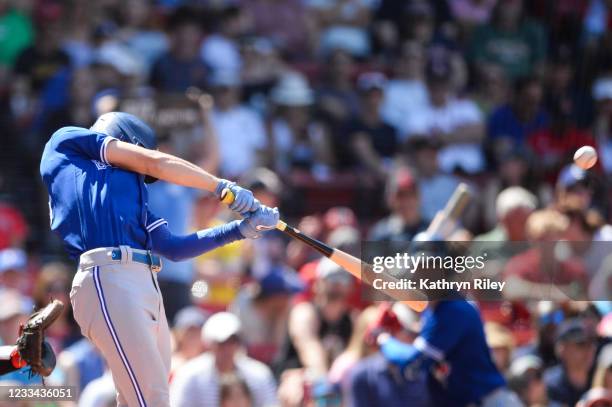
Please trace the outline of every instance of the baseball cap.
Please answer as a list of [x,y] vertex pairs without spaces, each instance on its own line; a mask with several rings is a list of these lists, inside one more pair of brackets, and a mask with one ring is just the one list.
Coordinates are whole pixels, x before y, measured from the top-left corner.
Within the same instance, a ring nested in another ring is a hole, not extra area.
[[11,248],[0,251],[0,274],[8,270],[21,270],[25,269],[27,262],[27,257],[25,252],[20,249]]
[[524,208],[532,210],[535,210],[537,206],[537,198],[530,192],[524,188],[519,186],[515,186],[504,189],[502,192],[500,192],[496,200],[496,212],[499,219],[504,218],[504,216],[513,210],[519,208]]
[[588,177],[588,172],[574,164],[570,164],[562,169],[559,175],[557,182],[557,187],[566,189],[571,187],[577,184],[586,184]]
[[269,272],[259,278],[256,285],[257,289],[255,293],[257,297],[262,298],[269,297],[274,295],[285,294],[291,295],[301,292],[305,289],[305,285],[299,278],[293,270],[278,267],[280,268],[272,268]]
[[229,312],[221,312],[214,314],[207,320],[202,329],[202,340],[209,343],[221,343],[225,342],[233,336],[238,335],[241,330],[241,323],[237,316]]
[[377,72],[367,72],[360,74],[357,80],[357,88],[363,92],[367,92],[374,89],[384,90],[387,80],[384,74]]
[[584,321],[578,318],[571,318],[561,323],[558,330],[556,340],[558,342],[571,342],[575,343],[584,342],[595,339],[595,333],[590,330],[586,325]]
[[282,183],[279,177],[272,171],[263,167],[254,169],[244,176],[240,183],[250,190],[265,190],[277,196],[281,194],[282,190]]
[[314,102],[314,97],[312,89],[311,89],[305,76],[297,72],[292,72],[283,75],[275,87],[271,90],[271,98],[274,103],[286,106],[308,106]]
[[324,280],[331,283],[337,283],[345,285],[349,285],[351,283],[351,279],[350,275],[339,266],[328,258],[323,258],[319,263],[316,268],[317,278]]
[[512,362],[509,368],[509,372],[510,376],[515,377],[519,377],[523,376],[526,372],[532,369],[539,370],[543,368],[543,361],[538,356],[527,354],[529,355],[524,355],[517,358]]
[[0,321],[3,321],[18,315],[28,315],[28,303],[25,297],[24,297],[18,292],[14,290],[2,290],[0,293],[0,304],[2,304],[0,308]]
[[179,329],[184,329],[192,327],[196,327],[198,328],[202,327],[208,318],[209,314],[204,311],[196,306],[188,306],[183,308],[175,315],[173,327]]

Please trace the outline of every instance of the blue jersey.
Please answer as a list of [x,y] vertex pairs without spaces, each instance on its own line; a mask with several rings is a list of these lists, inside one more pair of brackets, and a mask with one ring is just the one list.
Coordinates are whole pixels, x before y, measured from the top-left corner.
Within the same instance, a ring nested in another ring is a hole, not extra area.
[[83,128],[75,127],[64,127],[55,132],[45,146],[40,165],[40,172],[49,194],[49,205],[52,230],[60,235],[70,256],[75,259],[84,252],[96,248],[126,245],[136,249],[150,250],[152,246],[150,232],[167,222],[148,211],[147,189],[142,175],[111,166],[106,159],[106,148],[112,137]]
[[413,344],[405,344],[396,339],[391,339],[382,344],[381,351],[389,361],[410,370],[426,369],[430,373],[429,378],[430,392],[434,405],[458,407],[481,402],[484,397],[496,389],[505,385],[505,380],[495,366],[490,354],[479,313],[475,306],[460,297],[456,299],[441,301],[426,310],[422,315],[423,324],[420,335],[415,340]]
[[425,354],[440,362],[448,364],[449,369],[448,376],[440,381],[432,378],[431,384],[434,388],[431,395],[442,400],[437,400],[437,405],[460,406],[479,402],[485,396],[497,388],[505,385],[505,381],[494,364],[486,341],[482,323],[478,310],[470,303],[463,299],[457,299],[448,301],[441,301],[433,307],[426,310],[422,316],[423,326],[420,335],[415,341],[414,346]]

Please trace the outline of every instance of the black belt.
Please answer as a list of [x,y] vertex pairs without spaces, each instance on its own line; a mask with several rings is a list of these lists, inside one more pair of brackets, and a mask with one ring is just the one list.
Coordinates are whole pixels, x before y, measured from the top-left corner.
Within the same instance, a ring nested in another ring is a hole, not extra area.
[[[145,252],[132,250],[132,261],[144,264],[150,267],[151,271],[158,272],[162,269],[162,262],[160,257],[151,253],[149,250]],[[122,253],[121,249],[112,249],[111,256],[112,260],[122,260]]]

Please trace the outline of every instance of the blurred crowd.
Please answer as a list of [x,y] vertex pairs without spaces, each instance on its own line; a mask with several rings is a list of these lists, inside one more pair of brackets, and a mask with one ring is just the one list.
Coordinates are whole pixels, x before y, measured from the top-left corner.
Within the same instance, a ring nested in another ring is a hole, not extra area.
[[[37,170],[43,146],[56,129],[69,125],[89,127],[101,113],[121,109],[138,115],[156,127],[161,150],[176,154],[252,190],[264,205],[280,207],[283,216],[309,235],[358,256],[361,241],[410,241],[429,224],[460,182],[468,183],[474,197],[453,240],[486,242],[489,252],[509,259],[499,276],[516,284],[502,299],[478,303],[490,352],[509,387],[526,406],[612,406],[612,244],[609,174],[612,169],[612,1],[601,0],[0,0],[0,344],[12,344],[27,313],[56,297],[67,303],[75,265],[65,258],[58,240],[49,233],[47,203]],[[261,239],[234,243],[187,262],[165,261],[159,280],[173,334],[171,401],[175,406],[429,406],[428,388],[424,377],[399,375],[379,351],[376,336],[383,331],[408,344],[419,338],[419,316],[400,304],[367,303],[356,280],[312,250],[275,232]],[[82,337],[69,309],[48,333],[59,365],[48,383],[76,386],[80,406],[114,406],[113,379],[94,347]],[[181,234],[227,222],[233,216],[210,195],[160,181],[148,186],[151,211],[168,220],[172,233]],[[597,147],[598,165],[588,172],[570,164],[574,151],[585,144]],[[533,270],[549,267],[558,272],[558,291],[542,294],[542,276]],[[21,371],[0,378],[0,383],[40,381]],[[565,255],[552,255],[543,242],[569,241]]]

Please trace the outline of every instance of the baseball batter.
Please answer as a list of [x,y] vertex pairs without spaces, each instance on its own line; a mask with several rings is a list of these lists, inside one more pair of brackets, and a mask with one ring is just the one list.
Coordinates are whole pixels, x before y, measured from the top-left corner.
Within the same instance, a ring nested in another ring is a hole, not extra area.
[[[51,229],[60,235],[70,256],[80,261],[70,295],[74,314],[83,334],[90,339],[101,352],[109,365],[117,390],[117,404],[121,406],[169,406],[168,377],[170,367],[170,336],[156,275],[163,267],[159,255],[178,261],[192,257],[239,239],[259,237],[262,230],[274,228],[279,218],[278,210],[260,205],[251,192],[223,179],[219,179],[185,160],[157,151],[154,131],[134,115],[112,111],[101,116],[91,128],[64,127],[54,133],[46,145],[41,159],[40,172],[49,194]],[[226,187],[237,197],[230,208],[242,214],[244,219],[185,236],[177,236],[170,233],[165,220],[154,215],[147,207],[147,183],[157,179],[209,191],[219,196]]]

